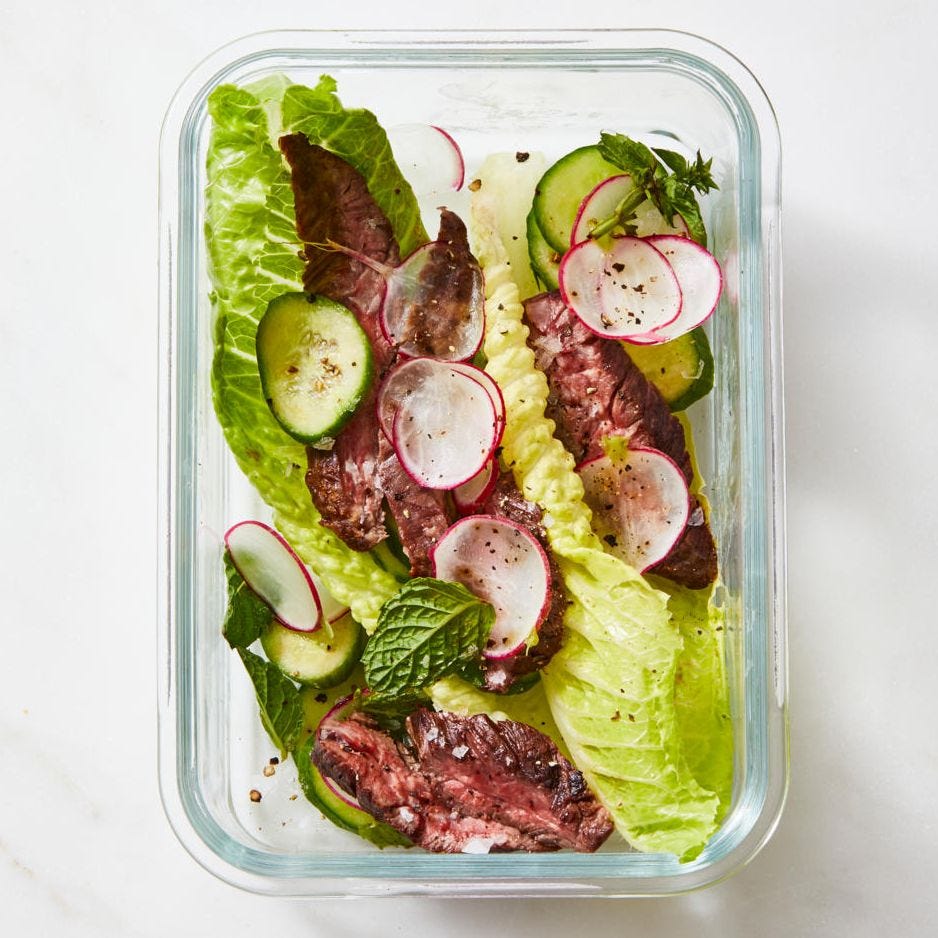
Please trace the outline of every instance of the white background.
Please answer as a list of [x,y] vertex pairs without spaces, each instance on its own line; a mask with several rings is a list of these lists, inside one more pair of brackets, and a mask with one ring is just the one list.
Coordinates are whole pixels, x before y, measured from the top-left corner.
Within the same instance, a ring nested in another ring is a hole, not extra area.
[[[593,5],[479,0],[454,12],[426,2],[282,3],[31,2],[0,2],[0,402],[0,572],[0,934],[73,936],[444,935],[838,936],[931,935],[938,929],[938,731],[936,422],[934,416],[938,347],[936,260],[936,7],[925,0],[799,0],[760,6],[752,0],[676,0]],[[157,142],[161,117],[175,87],[193,64],[223,42],[256,30],[278,27],[661,26],[701,33],[737,53],[760,78],[777,109],[783,140],[792,718],[792,792],[779,831],[751,866],[728,882],[695,895],[660,901],[282,901],[240,893],[201,870],[173,839],[158,802],[155,747],[155,502]]]

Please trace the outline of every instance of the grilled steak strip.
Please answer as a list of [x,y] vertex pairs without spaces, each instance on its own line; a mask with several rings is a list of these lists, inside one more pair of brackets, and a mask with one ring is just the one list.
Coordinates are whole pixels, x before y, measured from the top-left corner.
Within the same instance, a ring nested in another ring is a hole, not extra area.
[[466,717],[420,709],[408,718],[407,726],[422,772],[430,778],[434,795],[452,806],[460,805],[477,815],[494,814],[501,822],[524,832],[546,850],[568,847],[583,851],[594,851],[612,831],[609,815],[588,790],[583,776],[562,756],[550,738],[524,723],[507,720],[496,722],[483,714]]
[[568,847],[588,851],[595,850],[613,830],[608,814],[587,789],[581,774],[561,755],[551,740],[531,727],[510,721],[496,723],[483,715],[467,717],[419,710],[407,719],[408,740],[397,744],[366,715],[358,712],[342,722],[332,717],[321,724],[312,757],[319,770],[356,798],[364,809],[432,852],[500,852],[519,850],[538,852]]
[[409,477],[390,446],[384,442],[388,450],[378,469],[379,483],[387,499],[387,508],[394,520],[400,542],[411,565],[411,576],[433,576],[433,566],[429,557],[429,551],[439,540],[455,518],[455,513],[449,506],[444,492],[422,488]]
[[[694,477],[681,423],[673,416],[661,395],[632,362],[618,343],[592,334],[565,305],[557,292],[537,295],[525,302],[525,318],[530,330],[529,343],[535,354],[537,365],[546,374],[550,390],[547,414],[555,422],[557,435],[578,462],[603,454],[602,438],[616,434],[628,436],[635,446],[652,447],[668,455],[681,469],[689,485]],[[690,523],[671,552],[652,571],[689,588],[704,588],[717,577],[717,558],[715,544],[697,500],[692,495]]]
[[[344,160],[309,142],[303,133],[280,137],[280,148],[291,168],[298,235],[307,244],[303,286],[310,293],[326,296],[350,308],[370,340],[377,376],[381,376],[394,360],[394,352],[382,334],[378,319],[385,286],[382,276],[346,254],[314,248],[329,239],[392,266],[399,261],[399,252],[388,220],[373,199],[362,176]],[[374,404],[376,383],[348,425],[339,434],[330,451],[307,446],[307,485],[324,525],[337,533],[347,545],[357,550],[369,550],[386,537],[381,491],[375,484],[380,442]]]

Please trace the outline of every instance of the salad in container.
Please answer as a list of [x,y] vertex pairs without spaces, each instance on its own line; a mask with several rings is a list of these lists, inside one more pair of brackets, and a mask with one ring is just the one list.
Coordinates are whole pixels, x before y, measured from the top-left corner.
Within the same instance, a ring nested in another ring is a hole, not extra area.
[[750,858],[774,828],[787,776],[778,322],[777,144],[769,105],[748,72],[725,52],[691,36],[640,32],[560,34],[527,40],[515,34],[433,36],[401,45],[395,34],[278,34],[248,38],[203,63],[178,94],[164,129],[163,193],[165,614],[160,776],[169,817],[189,851],[222,877],[253,889],[283,894],[651,894],[683,891],[721,878]]

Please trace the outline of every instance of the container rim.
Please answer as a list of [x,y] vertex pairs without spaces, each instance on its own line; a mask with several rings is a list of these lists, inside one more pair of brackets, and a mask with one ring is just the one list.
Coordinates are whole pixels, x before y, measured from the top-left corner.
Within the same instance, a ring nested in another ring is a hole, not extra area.
[[[159,481],[158,648],[159,774],[161,798],[171,826],[186,850],[206,869],[231,884],[259,893],[300,896],[387,895],[517,896],[558,895],[650,896],[687,892],[723,880],[752,860],[778,825],[788,786],[788,714],[784,522],[784,427],[781,372],[780,149],[777,119],[764,89],[741,60],[717,44],[688,32],[658,29],[524,30],[332,30],[267,30],[229,42],[202,60],[181,83],[167,110],[160,136],[159,277]],[[748,339],[754,371],[766,380],[762,412],[749,415],[756,436],[764,441],[763,451],[752,454],[753,464],[768,480],[761,507],[770,509],[762,535],[770,546],[765,588],[765,673],[760,675],[758,711],[765,718],[764,785],[733,812],[702,855],[687,865],[660,854],[560,854],[485,856],[400,855],[355,854],[315,858],[267,853],[231,840],[202,802],[183,724],[188,684],[179,657],[186,624],[177,574],[181,563],[178,507],[186,495],[178,457],[188,449],[187,428],[179,419],[185,369],[176,363],[178,312],[183,301],[177,270],[194,246],[189,203],[182,197],[192,173],[183,156],[196,128],[205,118],[207,95],[218,83],[249,80],[275,60],[279,69],[313,60],[325,68],[350,64],[382,68],[451,66],[516,68],[651,67],[679,72],[704,85],[730,107],[753,154],[751,185],[757,186],[757,206],[745,236],[757,282],[759,314]]]

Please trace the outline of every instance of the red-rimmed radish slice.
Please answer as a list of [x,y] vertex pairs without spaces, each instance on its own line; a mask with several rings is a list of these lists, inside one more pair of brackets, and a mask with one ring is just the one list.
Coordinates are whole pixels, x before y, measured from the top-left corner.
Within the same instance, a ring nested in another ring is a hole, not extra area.
[[453,500],[457,510],[464,514],[471,513],[483,504],[492,492],[497,481],[499,472],[497,460],[492,456],[480,472],[467,482],[453,490]]
[[379,389],[376,399],[376,413],[379,425],[388,440],[392,441],[394,419],[401,402],[427,381],[437,377],[445,366],[437,360],[428,358],[415,358],[400,363],[388,373]]
[[712,254],[696,242],[679,236],[657,235],[646,238],[667,258],[681,287],[682,305],[680,314],[675,320],[654,330],[646,337],[633,337],[630,341],[639,344],[651,344],[673,340],[702,324],[715,312],[723,287],[723,278],[720,265]]
[[350,607],[341,603],[333,597],[317,574],[307,568],[317,591],[324,621],[331,625],[337,622],[349,613]]
[[505,519],[487,515],[476,515],[459,520],[447,530],[431,552],[435,577],[461,583],[475,595],[495,608],[495,621],[483,654],[490,660],[511,657],[522,651],[530,635],[539,628],[549,611],[551,603],[551,579],[548,558],[543,548],[533,535],[523,527]]
[[391,127],[387,132],[396,163],[413,188],[418,199],[447,192],[460,190],[464,184],[465,166],[461,150],[453,137],[446,131],[438,126],[426,124],[404,124]]
[[252,520],[235,524],[226,533],[224,539],[234,565],[250,589],[270,606],[277,620],[288,629],[300,632],[313,632],[322,625],[323,611],[317,588],[310,572],[283,537],[271,527],[261,522]]
[[585,488],[585,498],[593,513],[593,526],[597,533],[610,547],[612,552],[640,571],[645,571],[666,557],[680,538],[688,522],[690,501],[686,479],[680,469],[667,455],[650,448],[629,449],[626,458],[597,457],[582,464],[577,468]]
[[[483,274],[477,264],[463,265],[453,261],[450,247],[443,241],[435,241],[420,246],[395,268],[385,272],[386,290],[379,320],[385,338],[404,355],[412,357],[430,356],[447,361],[461,361],[474,356],[482,344],[485,323]],[[441,280],[455,286],[456,298],[448,296],[438,286]],[[445,313],[445,335],[440,334],[440,318]],[[427,265],[435,265],[436,269],[425,278]]]
[[[354,808],[361,809],[360,801],[340,787],[333,779],[324,773],[319,772],[324,784],[334,795],[345,803]],[[325,713],[318,726],[316,732],[318,738],[322,725],[329,719],[339,715],[354,700],[354,694],[349,694],[336,701],[334,705]]]
[[438,377],[422,383],[400,401],[393,423],[392,444],[403,468],[413,480],[423,487],[443,490],[454,489],[479,473],[497,446],[500,426],[490,394],[477,380],[448,366]]
[[505,423],[505,404],[500,388],[493,378],[481,369],[464,362],[445,362],[435,359],[423,357],[406,360],[398,365],[387,375],[378,392],[376,399],[376,412],[379,425],[389,441],[393,442],[393,422],[401,402],[413,394],[427,382],[439,381],[454,371],[464,375],[481,385],[490,397],[496,416],[496,446],[501,440]]
[[490,395],[496,414],[497,420],[501,423],[497,436],[500,443],[506,420],[506,412],[504,398],[500,386],[487,372],[473,365],[464,362],[452,363],[451,367],[460,372],[467,375],[480,383]]
[[[631,178],[627,173],[611,177],[599,183],[586,197],[580,205],[571,233],[571,247],[589,238],[592,229],[615,213],[617,206],[633,187]],[[674,216],[673,225],[666,220],[651,201],[645,199],[635,211],[635,217],[628,223],[635,228],[636,236],[643,237],[655,234],[688,234],[684,220],[678,215]]]
[[631,176],[626,174],[611,177],[599,183],[583,200],[577,213],[571,233],[570,245],[574,246],[590,238],[590,230],[612,215],[621,201],[633,187]]
[[580,243],[565,254],[559,269],[559,285],[564,301],[590,330],[600,336],[627,340],[635,336],[643,336],[677,318],[681,309],[681,290],[673,270],[665,257],[651,244],[641,238],[624,237],[615,239],[609,251],[604,251],[599,243],[591,240]]

